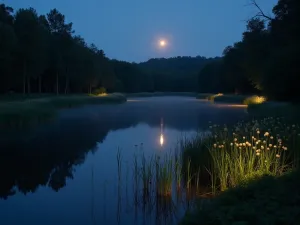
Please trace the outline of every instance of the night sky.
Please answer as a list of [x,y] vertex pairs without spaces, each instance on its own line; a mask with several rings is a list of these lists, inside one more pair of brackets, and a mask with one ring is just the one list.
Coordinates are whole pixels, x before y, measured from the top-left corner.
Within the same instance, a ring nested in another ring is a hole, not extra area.
[[[220,56],[223,50],[226,46],[231,45],[235,42],[241,40],[242,33],[246,27],[246,20],[256,14],[257,10],[253,6],[249,6],[249,0],[129,0],[20,0],[0,0],[0,2],[12,7],[15,9],[32,7],[36,9],[39,14],[47,14],[51,9],[56,8],[66,16],[67,22],[73,22],[73,27],[77,34],[81,35],[89,43],[95,43],[99,48],[103,50],[108,57],[131,62],[147,61],[149,58],[160,57],[187,56],[194,56],[198,55],[202,56],[211,57]],[[261,7],[267,14],[271,15],[271,10],[278,0],[257,0]],[[166,46],[163,48],[158,48],[160,39],[166,40]]]

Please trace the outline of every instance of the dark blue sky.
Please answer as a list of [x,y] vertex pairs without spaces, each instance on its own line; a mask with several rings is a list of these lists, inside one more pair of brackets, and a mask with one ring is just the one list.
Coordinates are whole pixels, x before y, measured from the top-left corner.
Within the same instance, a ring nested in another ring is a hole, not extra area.
[[[191,56],[199,55],[209,57],[220,56],[224,48],[241,39],[242,32],[245,30],[245,20],[256,14],[256,9],[251,6],[247,6],[250,0],[146,0],[30,0],[0,0],[2,2],[16,9],[21,8],[33,7],[41,14],[47,14],[51,8],[56,8],[65,15],[68,22],[73,22],[76,33],[84,37],[88,43],[94,43],[105,52],[108,57],[122,60],[139,62],[154,57]],[[277,0],[257,0],[263,10],[270,14],[273,7],[277,2]],[[163,49],[159,49],[157,43],[160,38],[166,38],[168,45]]]

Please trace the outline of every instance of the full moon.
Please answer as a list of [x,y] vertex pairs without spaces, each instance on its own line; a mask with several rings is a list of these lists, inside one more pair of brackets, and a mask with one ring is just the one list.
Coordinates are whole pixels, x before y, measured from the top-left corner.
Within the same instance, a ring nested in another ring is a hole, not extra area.
[[166,41],[164,40],[160,40],[159,43],[160,47],[165,47],[166,45]]

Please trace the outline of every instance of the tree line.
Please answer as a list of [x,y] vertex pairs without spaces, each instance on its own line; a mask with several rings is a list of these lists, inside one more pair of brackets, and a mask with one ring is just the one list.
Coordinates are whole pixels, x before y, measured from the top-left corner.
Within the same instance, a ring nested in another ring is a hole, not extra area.
[[252,93],[265,94],[269,99],[280,100],[299,101],[300,93],[297,89],[300,82],[300,72],[299,68],[300,62],[300,1],[296,0],[279,0],[272,10],[273,16],[266,15],[261,9],[255,0],[251,0],[252,3],[259,12],[247,22],[246,31],[243,33],[241,41],[235,43],[231,46],[226,47],[223,53],[223,57],[207,64],[199,73],[199,91],[206,92]]
[[102,86],[109,92],[137,92],[160,91],[198,91],[197,83],[199,70],[208,62],[212,60],[204,57],[175,57],[168,59],[154,59],[138,64],[106,58],[104,51],[95,45],[86,43],[83,37],[76,35],[72,23],[65,22],[65,16],[55,8],[45,15],[39,15],[34,8],[20,9],[15,12],[11,7],[0,3],[0,93],[54,93],[58,94],[79,93],[91,93]]

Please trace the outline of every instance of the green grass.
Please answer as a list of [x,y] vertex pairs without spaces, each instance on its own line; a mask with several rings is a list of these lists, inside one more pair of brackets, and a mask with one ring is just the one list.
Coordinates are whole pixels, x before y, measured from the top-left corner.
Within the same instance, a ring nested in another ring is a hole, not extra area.
[[167,153],[161,163],[159,157],[155,157],[156,177],[157,192],[158,196],[163,196],[168,197],[166,196],[171,196],[172,187],[172,183],[175,177],[172,175],[174,175],[173,164],[173,158],[170,154],[169,156]]
[[150,191],[150,187],[152,182],[151,181],[151,180],[153,176],[153,160],[151,157],[149,161],[145,158],[145,156],[143,152],[142,159],[141,175],[143,186],[143,191],[146,192]]
[[223,126],[214,125],[210,126],[211,136],[198,137],[188,140],[183,143],[183,164],[186,180],[189,180],[192,175],[194,184],[198,178],[203,186],[210,186],[213,193],[235,187],[244,182],[255,177],[267,174],[275,176],[281,175],[290,168],[298,168],[300,164],[300,127],[295,124],[291,124],[280,118],[266,118],[259,120],[255,120],[248,122],[241,122],[230,128]]
[[[177,186],[177,191],[186,191],[187,196],[197,197],[197,208],[192,207],[183,220],[183,224],[262,224],[275,224],[274,220],[280,218],[282,224],[291,224],[288,215],[290,210],[292,215],[296,215],[300,209],[299,173],[293,172],[300,169],[300,125],[290,123],[282,118],[267,117],[259,120],[243,121],[231,126],[210,124],[209,128],[210,132],[200,134],[190,139],[181,139],[179,149],[171,154],[167,154],[163,157],[156,155],[148,159],[142,154],[140,167],[137,155],[134,156],[133,169],[135,192],[141,183],[141,188],[148,193],[152,186],[155,187],[157,197],[171,199],[173,184]],[[209,196],[214,198],[203,205],[202,200],[203,196]],[[295,193],[293,182],[298,185]],[[282,206],[285,211],[280,211]]]
[[249,105],[252,104],[256,104],[263,103],[260,101],[264,100],[263,98],[255,95],[250,96],[248,95],[237,95],[231,94],[233,95],[227,94],[223,95],[222,93],[215,94],[209,93],[200,93],[195,97],[198,99],[205,99],[213,102],[222,103],[241,104]]
[[296,170],[295,172],[291,172],[279,177],[265,176],[257,180],[253,180],[237,187],[224,192],[206,204],[202,204],[203,200],[199,199],[196,209],[187,213],[181,224],[190,225],[202,224],[209,225],[223,225],[234,224],[238,225],[245,224],[249,225],[284,224],[295,225],[300,223],[300,173]]
[[127,100],[124,95],[115,93],[103,96],[76,95],[64,96],[51,96],[44,97],[40,96],[29,96],[27,99],[19,98],[21,96],[10,97],[10,99],[3,97],[0,103],[0,126],[17,127],[21,127],[38,123],[42,120],[47,120],[51,118],[55,117],[58,109],[67,108],[77,107],[82,105],[91,104],[121,103]]
[[200,224],[222,225],[233,224],[300,224],[300,187],[299,172],[290,172],[300,170],[300,126],[280,117],[266,117],[259,120],[243,121],[230,128],[225,125],[210,125],[211,136],[202,136],[183,141],[183,168],[188,177],[192,177],[192,185],[198,186],[198,182],[203,186],[210,186],[211,193],[214,198],[208,202],[200,197],[194,210],[188,211],[182,222],[187,225]]

